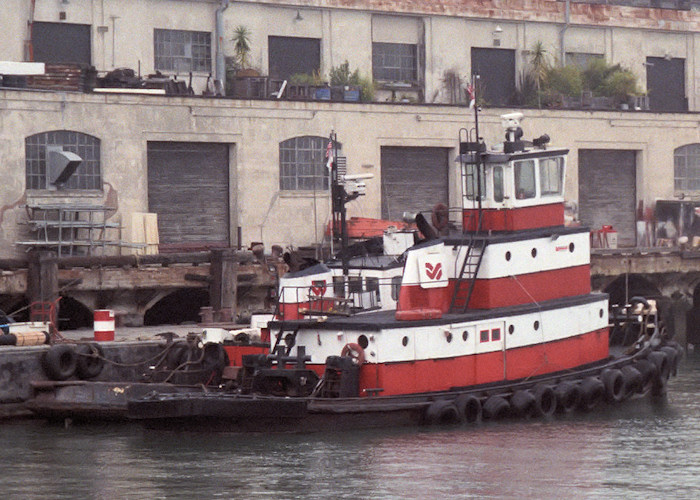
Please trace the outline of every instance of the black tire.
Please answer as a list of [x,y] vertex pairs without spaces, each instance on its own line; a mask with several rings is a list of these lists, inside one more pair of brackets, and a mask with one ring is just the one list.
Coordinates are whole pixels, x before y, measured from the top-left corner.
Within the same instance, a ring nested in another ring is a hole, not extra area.
[[72,346],[65,344],[58,344],[51,347],[44,355],[42,359],[42,366],[49,379],[56,380],[65,380],[69,378],[75,373],[77,364],[77,356],[75,351]]
[[580,409],[587,412],[593,410],[603,399],[605,395],[605,387],[602,381],[596,377],[588,377],[580,382],[579,387],[581,394],[579,405]]
[[642,383],[643,379],[641,372],[632,365],[626,365],[621,368],[621,371],[624,383],[624,398],[630,397],[636,393],[641,392],[643,387]]
[[557,399],[551,386],[540,384],[534,388],[532,392],[535,398],[534,410],[534,414],[539,417],[549,417],[553,415],[557,408]]
[[648,354],[648,360],[656,366],[656,375],[653,380],[651,391],[653,396],[658,396],[664,394],[666,390],[666,386],[671,370],[668,358],[663,351],[654,351]]
[[640,387],[638,392],[642,394],[649,392],[652,388],[655,379],[657,375],[657,371],[656,366],[650,361],[646,359],[642,359],[635,362],[632,366],[636,368],[641,373],[641,380]]
[[463,422],[470,424],[477,424],[481,422],[483,415],[481,402],[476,396],[463,394],[458,397],[455,401],[455,405]]
[[166,356],[166,365],[169,370],[174,370],[178,368],[182,364],[189,360],[189,345],[185,342],[179,342],[174,344],[170,347],[168,352]]
[[659,350],[665,353],[669,361],[670,373],[671,376],[676,376],[680,357],[679,359],[678,351],[674,347],[670,346],[664,346]]
[[573,382],[565,381],[558,384],[554,390],[557,401],[557,407],[556,411],[559,413],[569,413],[575,410],[579,405],[582,395],[580,386]]
[[500,396],[490,396],[483,406],[483,412],[484,418],[495,420],[506,417],[510,411],[510,405],[504,397]]
[[510,397],[510,404],[513,411],[518,417],[525,418],[529,418],[534,415],[535,409],[535,396],[528,390],[518,390]]
[[606,369],[602,371],[600,378],[605,388],[605,398],[608,403],[616,403],[621,401],[624,399],[625,393],[624,380],[621,371],[617,369]]
[[216,343],[208,343],[204,345],[202,365],[204,372],[205,380],[202,382],[209,385],[216,385],[220,384],[223,371],[227,363],[227,355],[223,345]]
[[85,380],[97,377],[103,370],[105,362],[103,351],[99,345],[95,343],[91,343],[89,344],[81,344],[76,347],[77,360],[76,371],[78,377]]
[[459,423],[461,419],[459,413],[455,404],[450,401],[444,400],[439,400],[432,403],[427,409],[425,415],[425,420],[428,425],[447,425]]

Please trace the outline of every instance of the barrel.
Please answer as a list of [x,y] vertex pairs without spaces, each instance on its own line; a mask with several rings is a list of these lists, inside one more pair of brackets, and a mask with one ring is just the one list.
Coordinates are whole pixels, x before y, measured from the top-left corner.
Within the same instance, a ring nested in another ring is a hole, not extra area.
[[97,341],[114,341],[115,323],[114,311],[110,310],[94,310],[94,339]]

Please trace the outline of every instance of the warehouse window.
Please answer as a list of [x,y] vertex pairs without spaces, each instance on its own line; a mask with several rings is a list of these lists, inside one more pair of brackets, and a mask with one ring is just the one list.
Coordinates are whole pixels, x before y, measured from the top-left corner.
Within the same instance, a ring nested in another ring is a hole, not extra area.
[[280,166],[280,190],[329,190],[329,177],[326,154],[330,139],[317,136],[303,136],[286,140],[279,144]]
[[394,82],[403,82],[412,84],[416,84],[418,79],[417,76],[417,45],[413,44],[391,43],[380,43],[376,42],[372,44],[373,76],[375,80]]
[[179,73],[198,72],[210,72],[212,68],[211,63],[211,34],[207,32],[176,30],[154,29],[155,70]]
[[676,192],[689,191],[700,191],[700,143],[695,143],[682,146],[674,150],[674,187]]
[[65,151],[77,154],[82,160],[76,171],[68,180],[64,187],[68,189],[75,189],[94,190],[101,189],[100,140],[95,137],[75,131],[63,130],[58,130],[31,135],[25,139],[26,170],[26,181],[27,189],[43,190],[49,188],[49,181],[47,173],[47,146],[59,146]]

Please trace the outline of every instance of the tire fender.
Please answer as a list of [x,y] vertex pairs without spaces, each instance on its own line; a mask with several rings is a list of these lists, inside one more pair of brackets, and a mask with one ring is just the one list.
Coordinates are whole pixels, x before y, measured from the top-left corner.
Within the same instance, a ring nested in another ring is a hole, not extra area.
[[455,404],[450,401],[444,400],[439,400],[432,403],[427,409],[425,415],[426,423],[430,425],[446,425],[459,423],[461,419],[459,413]]
[[97,377],[101,372],[105,363],[104,355],[101,347],[96,343],[89,343],[87,344],[79,344],[76,348],[77,359],[76,368],[76,372],[79,378],[84,379],[91,379]]
[[65,380],[69,378],[75,373],[77,364],[77,356],[75,351],[71,345],[63,344],[57,344],[52,346],[44,355],[42,359],[42,366],[47,376],[53,380]]
[[486,419],[499,419],[507,416],[510,410],[510,405],[504,397],[500,396],[492,396],[488,398],[483,406],[483,414]]
[[455,403],[461,419],[468,424],[477,424],[481,422],[483,414],[482,411],[482,406],[480,400],[476,396],[464,394],[456,398]]
[[625,386],[623,377],[621,371],[617,369],[606,369],[601,372],[600,378],[604,385],[605,389],[605,398],[610,403],[621,402],[625,395]]

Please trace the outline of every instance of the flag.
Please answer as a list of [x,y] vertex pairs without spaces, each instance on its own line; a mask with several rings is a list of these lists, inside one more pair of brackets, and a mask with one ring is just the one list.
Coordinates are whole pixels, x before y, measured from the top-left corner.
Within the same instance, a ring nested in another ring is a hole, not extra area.
[[470,97],[470,99],[469,108],[472,109],[475,105],[475,91],[474,87],[471,83],[469,84],[468,84],[466,89]]
[[332,170],[333,156],[333,148],[332,141],[329,141],[326,151],[326,160],[327,158],[326,166],[330,172],[331,168]]

